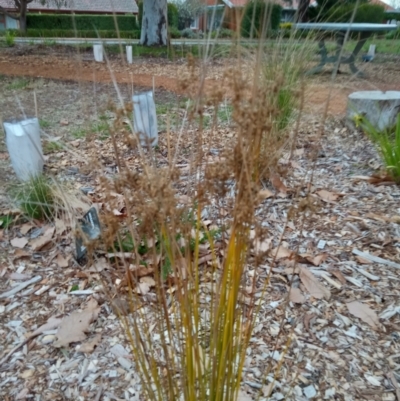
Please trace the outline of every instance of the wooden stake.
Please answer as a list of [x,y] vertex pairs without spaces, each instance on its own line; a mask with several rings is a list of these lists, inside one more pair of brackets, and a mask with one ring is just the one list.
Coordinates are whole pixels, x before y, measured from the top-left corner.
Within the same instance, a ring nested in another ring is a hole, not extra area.
[[34,91],[34,99],[35,111],[35,115],[37,119],[38,117],[38,109],[37,102],[36,91]]

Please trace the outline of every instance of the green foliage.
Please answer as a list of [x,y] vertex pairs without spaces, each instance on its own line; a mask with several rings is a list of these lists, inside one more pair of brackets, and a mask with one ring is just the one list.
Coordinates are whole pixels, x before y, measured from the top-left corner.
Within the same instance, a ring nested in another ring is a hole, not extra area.
[[[344,22],[348,22],[351,20],[354,8],[357,4],[357,0],[317,0],[317,6],[308,8],[308,13],[310,18],[315,21]],[[357,9],[353,22],[360,23],[364,22],[375,23],[382,23],[385,18],[384,16],[385,12],[384,7],[377,4],[372,4],[367,0],[360,0]]]
[[177,6],[173,3],[168,3],[167,15],[168,25],[171,29],[171,27],[178,29],[178,23],[179,15]]
[[229,29],[225,28],[221,28],[220,30],[214,31],[211,33],[211,37],[212,39],[219,38],[224,39],[229,38],[233,38],[235,33],[235,32]]
[[249,2],[244,11],[241,28],[242,37],[261,37],[264,28],[266,34],[272,30],[278,30],[281,18],[282,7],[276,4],[266,3],[260,0],[253,0]]
[[40,127],[43,129],[49,128],[51,125],[52,124],[48,121],[44,119],[40,118],[39,121]]
[[44,154],[47,154],[59,151],[63,149],[63,146],[58,142],[50,141],[52,142],[45,142],[43,146],[43,150]]
[[171,27],[168,27],[168,33],[171,39],[174,39],[181,38],[181,33],[178,28],[169,26]]
[[[360,5],[357,9],[354,18],[353,22],[358,23],[382,23],[384,19],[384,7],[376,4],[369,4],[365,3]],[[351,4],[345,4],[333,7],[327,12],[325,20],[329,22],[347,22],[351,21],[355,5]]]
[[29,80],[25,78],[15,78],[10,84],[6,86],[6,89],[13,90],[25,89],[28,85],[29,84]]
[[184,38],[192,39],[196,39],[197,37],[196,33],[191,29],[190,28],[186,28],[181,31],[181,36]]
[[[115,30],[101,30],[97,31],[93,30],[85,30],[77,31],[73,30],[45,29],[28,29],[27,33],[23,36],[29,37],[50,38],[66,38],[70,37],[87,38],[109,38],[111,39],[118,38],[118,32]],[[131,31],[119,31],[119,37],[123,39],[136,39],[140,38],[140,30],[133,30]]]
[[388,129],[382,132],[374,128],[365,118],[361,116],[357,119],[359,124],[371,139],[377,146],[379,151],[381,154],[389,174],[390,174],[397,183],[400,183],[400,112],[397,116],[397,123],[392,129]]
[[400,38],[400,27],[396,30],[395,30],[388,32],[385,36],[386,39],[393,40],[399,40]]
[[5,34],[5,39],[7,46],[11,47],[14,46],[15,42],[15,38],[16,34],[11,30],[7,30]]
[[387,20],[393,20],[400,21],[400,13],[398,12],[385,12],[384,15],[384,19]]
[[50,220],[52,219],[54,212],[54,193],[51,185],[48,179],[43,176],[31,177],[33,178],[22,184],[20,191],[17,193],[16,198],[22,211],[29,217],[34,219],[43,220],[43,219]]
[[13,217],[10,215],[0,215],[0,229],[6,229],[10,227],[13,223]]
[[135,15],[119,15],[114,17],[113,15],[85,15],[53,14],[27,14],[27,25],[28,29],[65,30],[92,31],[98,30],[105,31],[116,31],[116,23],[120,31],[133,31],[138,29]]
[[292,116],[295,105],[295,96],[290,89],[284,88],[279,90],[277,98],[277,104],[279,112],[277,115],[277,126],[278,130],[282,130],[286,128],[289,123]]

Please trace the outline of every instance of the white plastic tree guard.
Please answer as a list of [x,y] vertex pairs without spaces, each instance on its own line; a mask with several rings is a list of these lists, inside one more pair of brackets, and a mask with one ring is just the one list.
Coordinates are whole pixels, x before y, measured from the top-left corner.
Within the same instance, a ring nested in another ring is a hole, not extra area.
[[94,54],[94,58],[96,62],[103,62],[103,45],[101,44],[94,44],[93,47]]
[[40,129],[39,120],[36,118],[27,118],[25,119],[4,121],[3,125],[6,135],[6,144],[14,171],[19,179],[25,181],[42,173],[44,161],[40,136]]
[[152,91],[135,94],[133,96],[133,108],[134,130],[139,135],[140,142],[143,147],[154,146],[158,145],[158,131],[156,109]]
[[132,46],[126,46],[126,55],[128,64],[132,64],[133,63]]
[[382,131],[393,126],[396,122],[397,116],[400,112],[400,91],[388,91],[384,92],[380,91],[360,91],[349,94],[347,109],[347,117],[349,121],[353,123],[362,117],[370,123],[377,130]]

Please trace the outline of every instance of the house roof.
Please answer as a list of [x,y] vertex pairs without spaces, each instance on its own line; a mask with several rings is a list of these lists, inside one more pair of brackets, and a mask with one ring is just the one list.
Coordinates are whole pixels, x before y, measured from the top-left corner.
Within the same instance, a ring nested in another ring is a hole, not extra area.
[[248,0],[222,0],[229,8],[244,7],[248,2]]
[[[272,0],[271,3],[276,3],[280,5],[284,8],[297,9],[298,7],[299,0],[287,0],[289,1],[281,0]],[[247,3],[251,0],[221,0],[230,8],[243,7],[247,5]],[[315,0],[311,0],[309,5],[313,6],[316,2]]]
[[380,5],[384,7],[385,9],[385,11],[391,11],[395,10],[395,8],[390,6],[390,5],[380,0],[370,0],[371,3],[374,4]]
[[[93,13],[138,13],[138,7],[135,0],[69,0],[61,1],[49,0],[46,4],[42,5],[39,1],[35,0],[28,4],[28,11],[70,11],[82,13],[84,12]],[[8,10],[15,10],[15,5],[14,0],[0,0],[0,6]],[[67,4],[57,8],[57,2]]]

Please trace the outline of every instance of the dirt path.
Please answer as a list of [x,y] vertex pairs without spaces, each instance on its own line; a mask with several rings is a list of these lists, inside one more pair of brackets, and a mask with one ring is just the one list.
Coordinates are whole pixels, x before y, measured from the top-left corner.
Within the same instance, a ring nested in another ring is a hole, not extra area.
[[[180,89],[179,81],[187,72],[187,65],[184,59],[173,61],[162,59],[136,59],[133,65],[128,65],[119,57],[114,55],[110,60],[109,65],[96,63],[92,59],[92,55],[87,53],[79,54],[59,50],[54,54],[48,54],[49,50],[36,51],[23,49],[18,52],[0,54],[0,75],[52,79],[66,81],[112,83],[114,78],[117,83],[137,87],[145,87],[150,88],[154,85],[159,88],[179,94],[186,94]],[[307,111],[312,112],[323,113],[329,96],[330,98],[328,113],[334,115],[341,115],[345,113],[348,95],[352,92],[359,90],[400,90],[400,70],[395,59],[388,62],[371,64],[363,66],[369,79],[357,79],[348,74],[346,70],[336,78],[334,83],[331,82],[330,72],[309,78],[305,99],[305,107]],[[209,86],[218,85],[229,60],[216,61],[208,69],[207,82]]]

